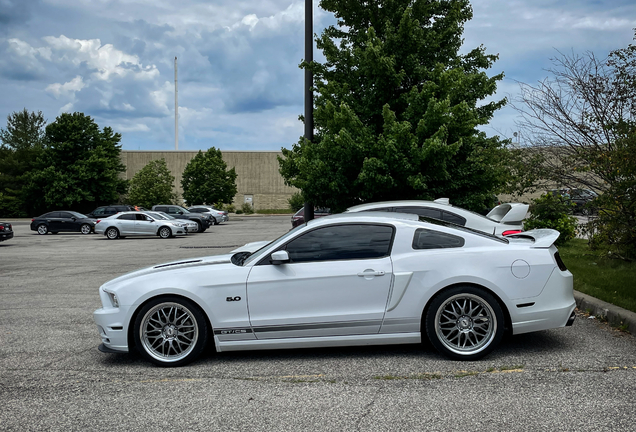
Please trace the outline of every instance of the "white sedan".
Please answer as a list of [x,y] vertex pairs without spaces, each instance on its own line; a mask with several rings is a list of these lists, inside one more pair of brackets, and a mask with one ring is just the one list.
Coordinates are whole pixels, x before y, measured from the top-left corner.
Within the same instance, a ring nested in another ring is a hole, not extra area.
[[164,212],[148,211],[144,211],[144,213],[158,220],[168,220],[180,225],[184,227],[187,233],[196,233],[199,231],[199,227],[198,223],[192,220],[186,219],[178,219]]
[[521,203],[507,203],[496,206],[485,216],[462,208],[451,205],[448,198],[441,198],[434,201],[412,200],[377,202],[363,204],[348,208],[345,212],[386,211],[391,212],[412,213],[421,216],[446,221],[459,225],[497,235],[508,235],[523,232],[523,221],[527,216],[529,205]]
[[176,220],[167,220],[154,218],[142,212],[135,211],[129,212],[121,212],[107,218],[97,220],[94,229],[95,233],[105,235],[108,239],[112,240],[129,236],[143,236],[156,235],[161,238],[166,239],[178,235],[183,235],[187,234],[185,225]]
[[242,350],[417,343],[427,337],[442,354],[455,359],[475,360],[491,352],[506,332],[517,334],[572,325],[574,318],[572,275],[564,266],[553,243],[560,233],[553,230],[534,230],[503,238],[442,222],[438,224],[419,221],[417,215],[380,212],[340,214],[313,220],[292,230],[255,252],[243,252],[178,261],[139,270],[119,277],[101,286],[99,292],[103,307],[93,313],[102,341],[100,351],[120,353],[135,349],[149,361],[162,366],[181,366],[197,358],[211,342],[218,352]]

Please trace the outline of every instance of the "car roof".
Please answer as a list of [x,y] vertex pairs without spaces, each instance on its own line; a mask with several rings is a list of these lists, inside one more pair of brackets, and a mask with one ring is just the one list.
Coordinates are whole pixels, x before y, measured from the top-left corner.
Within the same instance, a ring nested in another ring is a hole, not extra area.
[[349,213],[340,213],[327,216],[312,220],[306,223],[309,225],[330,224],[341,220],[345,222],[354,221],[361,221],[365,222],[372,221],[393,221],[397,220],[406,221],[419,222],[419,216],[414,214],[391,212],[385,212],[377,211],[379,212]]
[[353,212],[362,210],[366,208],[372,208],[381,206],[385,207],[406,206],[416,206],[423,205],[436,207],[440,208],[451,207],[455,207],[450,204],[448,198],[441,198],[435,201],[421,200],[402,200],[390,201],[376,202],[361,204],[347,208],[346,212]]

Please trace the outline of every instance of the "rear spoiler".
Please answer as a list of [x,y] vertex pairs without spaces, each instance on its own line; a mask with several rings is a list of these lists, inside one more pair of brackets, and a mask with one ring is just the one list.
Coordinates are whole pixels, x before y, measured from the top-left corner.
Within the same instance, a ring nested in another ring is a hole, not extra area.
[[535,229],[533,230],[527,231],[517,234],[508,235],[504,238],[509,239],[529,239],[533,241],[532,248],[550,248],[559,237],[560,232],[556,230],[552,229]]
[[520,224],[525,219],[528,212],[529,206],[528,204],[516,203],[506,203],[494,207],[486,216],[491,219],[504,224]]

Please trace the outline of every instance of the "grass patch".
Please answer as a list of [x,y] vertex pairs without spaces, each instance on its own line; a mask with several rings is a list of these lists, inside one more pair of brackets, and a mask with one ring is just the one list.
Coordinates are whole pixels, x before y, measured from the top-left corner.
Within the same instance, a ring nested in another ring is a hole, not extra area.
[[263,209],[254,211],[258,214],[291,214],[295,213],[295,212],[289,209]]
[[631,311],[636,312],[636,289],[634,289],[634,281],[636,281],[636,262],[629,263],[622,260],[607,258],[602,251],[593,251],[589,249],[586,239],[574,239],[565,245],[559,247],[560,256],[574,277],[574,289],[599,299]]

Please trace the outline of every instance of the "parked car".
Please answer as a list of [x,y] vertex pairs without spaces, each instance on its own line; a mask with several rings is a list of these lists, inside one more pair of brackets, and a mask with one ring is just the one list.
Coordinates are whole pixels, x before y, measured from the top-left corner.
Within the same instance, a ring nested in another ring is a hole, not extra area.
[[193,233],[198,232],[198,223],[189,219],[184,219],[176,218],[163,212],[145,211],[143,212],[156,219],[170,220],[182,224],[188,233]]
[[562,196],[565,201],[573,204],[573,208],[572,210],[574,214],[579,214],[586,215],[596,213],[596,209],[592,207],[592,201],[598,197],[597,193],[588,189],[572,188],[573,189],[567,188],[563,189],[555,189],[548,191],[557,196]]
[[175,221],[162,219],[156,219],[144,213],[143,212],[122,212],[104,219],[97,220],[95,227],[95,233],[104,235],[112,240],[129,236],[151,236],[156,235],[164,239],[179,235],[184,235],[187,233],[184,224]]
[[5,241],[13,238],[14,234],[13,231],[12,226],[10,223],[4,222],[0,222],[0,241]]
[[192,220],[198,223],[198,232],[203,232],[208,229],[211,224],[211,216],[204,215],[190,212],[186,209],[180,206],[176,205],[156,205],[152,207],[152,211],[158,211],[163,212],[176,218],[184,218]]
[[105,218],[111,216],[120,212],[129,211],[135,211],[141,209],[138,207],[127,205],[110,205],[108,206],[101,206],[97,208],[91,212],[87,214],[88,218],[97,219]]
[[[293,215],[291,219],[292,227],[296,227],[305,223],[304,214],[304,208],[302,208]],[[329,208],[325,208],[315,207],[314,210],[314,218],[319,218],[330,215],[331,213]]]
[[188,208],[189,212],[210,215],[212,218],[214,226],[224,222],[229,221],[228,211],[218,210],[211,206],[206,206],[200,205],[202,206],[193,206]]
[[452,206],[447,198],[442,198],[434,201],[409,200],[368,203],[348,208],[345,212],[385,211],[389,212],[412,213],[421,216],[449,222],[495,235],[506,235],[515,234],[523,231],[523,222],[528,212],[529,204],[507,203],[496,206],[485,216],[459,207]]
[[30,229],[37,232],[41,235],[45,235],[50,232],[56,234],[59,232],[80,232],[83,234],[89,234],[94,231],[95,221],[80,213],[72,211],[52,211],[44,214],[31,220]]
[[147,360],[161,366],[181,366],[196,359],[213,340],[217,352],[240,350],[417,343],[427,337],[440,352],[453,359],[474,360],[485,356],[497,346],[505,331],[516,334],[568,326],[573,323],[575,306],[571,273],[566,269],[554,244],[560,233],[552,229],[532,230],[516,236],[501,237],[439,221],[423,222],[416,215],[379,212],[340,214],[313,220],[290,231],[254,253],[246,252],[187,259],[154,266],[123,275],[101,286],[99,292],[102,307],[93,313],[101,338],[100,351],[121,353],[136,349]]

